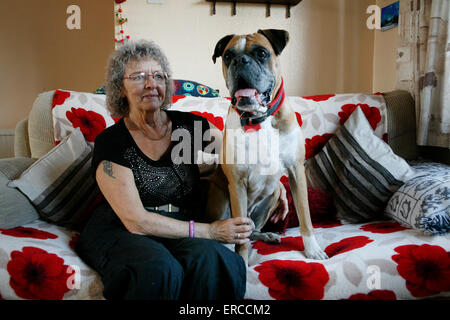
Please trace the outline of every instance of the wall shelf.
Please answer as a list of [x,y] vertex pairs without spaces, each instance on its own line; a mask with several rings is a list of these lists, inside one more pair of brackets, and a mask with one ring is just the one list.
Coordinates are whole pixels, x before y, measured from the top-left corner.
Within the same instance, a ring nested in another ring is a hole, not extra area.
[[216,3],[219,2],[225,2],[232,3],[233,8],[232,13],[232,15],[236,15],[236,4],[238,3],[261,4],[266,4],[267,8],[267,16],[270,17],[270,9],[272,4],[277,5],[286,5],[287,9],[287,18],[291,17],[290,16],[290,9],[291,7],[296,5],[302,1],[303,0],[206,0],[207,2],[211,2],[213,6],[212,13],[214,16],[216,12]]

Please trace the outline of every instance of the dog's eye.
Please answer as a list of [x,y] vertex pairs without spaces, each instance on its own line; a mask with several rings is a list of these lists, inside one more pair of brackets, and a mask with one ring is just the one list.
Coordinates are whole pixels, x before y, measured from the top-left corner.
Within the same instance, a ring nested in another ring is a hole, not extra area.
[[224,60],[228,60],[232,59],[233,55],[230,51],[229,51],[225,52],[225,53],[223,57]]
[[257,57],[263,59],[267,57],[268,56],[268,52],[266,50],[262,49],[258,49],[256,52]]

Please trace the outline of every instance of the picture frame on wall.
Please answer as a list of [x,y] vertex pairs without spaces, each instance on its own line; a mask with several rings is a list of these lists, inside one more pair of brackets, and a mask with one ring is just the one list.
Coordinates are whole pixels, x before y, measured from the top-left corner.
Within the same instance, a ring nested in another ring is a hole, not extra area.
[[399,7],[399,1],[397,1],[387,6],[382,8],[381,17],[381,31],[385,31],[395,27],[398,25]]

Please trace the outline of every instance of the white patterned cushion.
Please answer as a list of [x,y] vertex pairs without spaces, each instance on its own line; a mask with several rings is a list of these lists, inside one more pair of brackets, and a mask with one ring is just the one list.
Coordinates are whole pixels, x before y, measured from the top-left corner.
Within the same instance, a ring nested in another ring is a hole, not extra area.
[[420,174],[410,180],[406,181],[404,185],[398,189],[389,201],[385,211],[388,216],[409,227],[417,229],[422,231],[426,234],[443,234],[450,231],[450,166],[436,163],[427,163],[413,166]]

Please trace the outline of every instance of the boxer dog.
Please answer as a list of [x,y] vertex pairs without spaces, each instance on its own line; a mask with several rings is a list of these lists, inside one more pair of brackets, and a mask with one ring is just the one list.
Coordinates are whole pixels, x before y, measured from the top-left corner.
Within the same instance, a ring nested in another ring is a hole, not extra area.
[[[255,228],[251,236],[251,240],[262,240],[268,242],[280,242],[280,235],[272,233],[262,233],[261,229],[276,208],[282,187],[280,177],[287,172],[300,225],[306,256],[313,259],[326,259],[327,256],[319,246],[314,235],[309,211],[306,179],[304,166],[305,152],[305,141],[293,110],[285,98],[284,85],[278,58],[289,40],[288,31],[269,29],[246,35],[227,35],[217,42],[212,59],[215,63],[217,58],[221,56],[223,74],[232,99],[225,126],[220,159],[220,167],[211,184],[208,196],[207,213],[212,220],[226,218],[231,202],[231,216],[236,217],[249,217],[255,222]],[[248,244],[235,246],[235,250],[248,264]],[[248,158],[252,158],[256,161],[242,161],[242,153],[246,153]],[[229,193],[219,191],[227,188]]]

